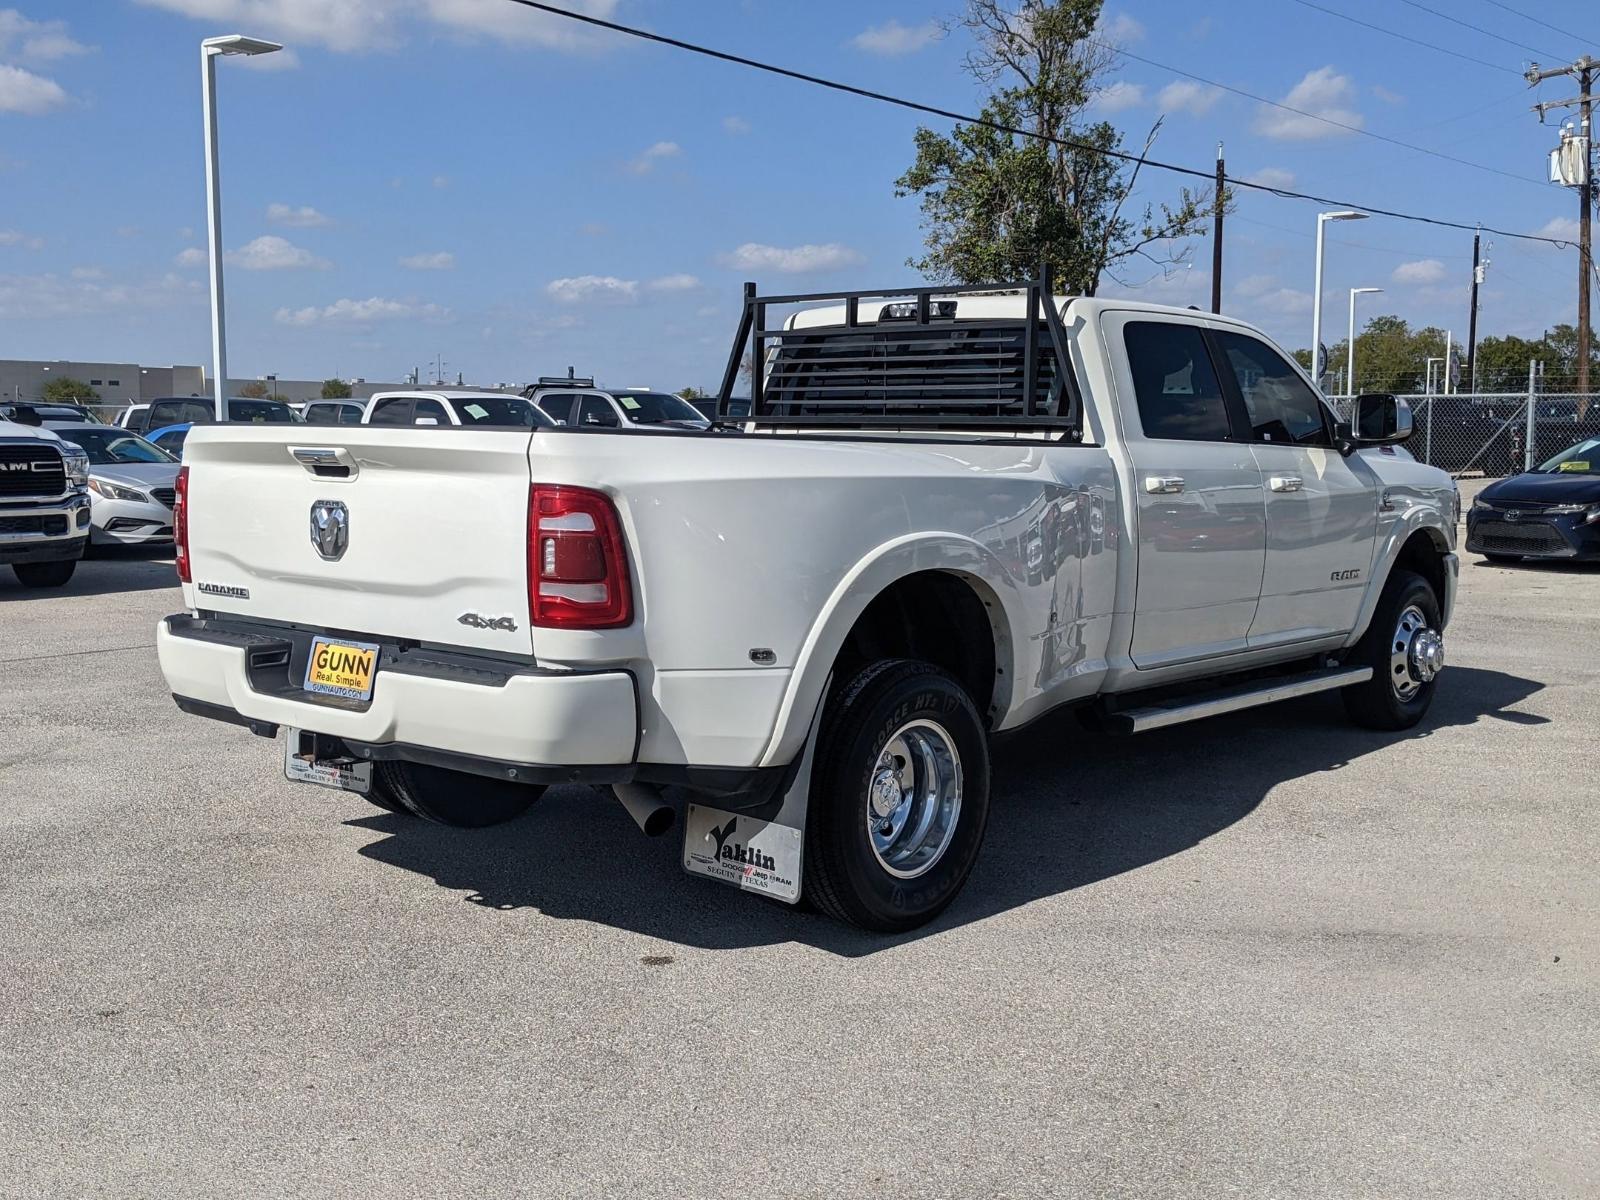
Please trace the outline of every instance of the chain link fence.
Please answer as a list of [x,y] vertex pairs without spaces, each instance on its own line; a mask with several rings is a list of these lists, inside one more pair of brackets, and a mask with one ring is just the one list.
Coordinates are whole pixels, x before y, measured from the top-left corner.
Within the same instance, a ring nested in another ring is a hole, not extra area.
[[[1415,458],[1459,476],[1505,477],[1536,466],[1578,442],[1600,436],[1600,393],[1529,394],[1525,392],[1402,396],[1411,406],[1416,431],[1405,447]],[[1342,419],[1349,419],[1354,401],[1348,396],[1329,397]]]

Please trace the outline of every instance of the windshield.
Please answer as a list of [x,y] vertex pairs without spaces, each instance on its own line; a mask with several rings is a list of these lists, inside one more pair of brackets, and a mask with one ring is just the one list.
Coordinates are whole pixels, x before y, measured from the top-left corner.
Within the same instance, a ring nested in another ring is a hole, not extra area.
[[472,399],[454,398],[451,403],[462,425],[507,426],[533,427],[554,425],[554,421],[527,399],[521,397],[486,394]]
[[1537,469],[1541,472],[1587,474],[1600,474],[1600,438],[1591,438],[1568,449],[1545,462]]
[[705,422],[703,415],[686,401],[672,394],[649,392],[624,392],[612,393],[630,422],[640,424],[652,424],[673,421],[690,421],[700,424]]
[[62,439],[80,446],[85,451],[92,465],[143,463],[172,463],[178,461],[155,445],[136,435],[117,428],[94,429],[80,428],[56,430]]

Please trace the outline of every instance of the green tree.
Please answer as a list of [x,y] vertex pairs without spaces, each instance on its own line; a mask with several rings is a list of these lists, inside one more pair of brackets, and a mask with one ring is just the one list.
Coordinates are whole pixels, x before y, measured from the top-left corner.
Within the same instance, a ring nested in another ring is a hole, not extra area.
[[268,389],[265,383],[258,381],[252,381],[245,384],[238,389],[237,394],[240,398],[265,399],[269,394]]
[[353,394],[351,385],[347,382],[337,378],[330,378],[322,382],[320,393],[321,397],[329,400],[350,398]]
[[47,403],[66,403],[89,404],[98,403],[101,399],[99,393],[86,382],[68,377],[63,377],[50,380],[41,390],[41,399]]
[[[1199,232],[1213,208],[1212,200],[1182,188],[1174,202],[1129,211],[1140,170],[1102,152],[1121,148],[1122,136],[1110,123],[1085,118],[1089,103],[1111,69],[1114,53],[1094,34],[1103,0],[969,0],[960,22],[975,39],[964,65],[975,79],[994,88],[980,115],[984,124],[959,124],[948,136],[920,127],[915,136],[916,161],[896,183],[896,195],[920,197],[927,254],[909,263],[932,279],[967,284],[1030,278],[1048,260],[1065,291],[1093,296],[1104,277],[1128,283],[1119,271],[1137,257],[1164,269],[1188,256],[1181,242]],[[1146,154],[1161,129],[1158,119],[1144,142]],[[1002,132],[993,125],[1028,131],[1032,136]]]
[[708,398],[711,394],[697,387],[689,386],[681,389],[676,395],[685,400],[692,400]]

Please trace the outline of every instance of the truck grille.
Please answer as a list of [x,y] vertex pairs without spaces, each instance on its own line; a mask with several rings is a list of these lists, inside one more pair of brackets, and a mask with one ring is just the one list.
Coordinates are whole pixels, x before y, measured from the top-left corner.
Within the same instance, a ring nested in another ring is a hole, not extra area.
[[1474,527],[1472,540],[1485,552],[1530,555],[1571,553],[1571,547],[1556,529],[1541,523],[1517,523],[1494,520],[1482,520]]
[[55,496],[66,492],[66,479],[63,461],[58,451],[49,445],[43,443],[35,445],[0,445],[0,497],[35,496]]
[[65,515],[51,514],[40,516],[0,517],[0,535],[9,534],[27,534],[31,533],[58,536],[68,532],[68,519]]
[[171,488],[156,488],[151,490],[152,497],[158,502],[170,508],[174,507],[175,499],[175,489]]

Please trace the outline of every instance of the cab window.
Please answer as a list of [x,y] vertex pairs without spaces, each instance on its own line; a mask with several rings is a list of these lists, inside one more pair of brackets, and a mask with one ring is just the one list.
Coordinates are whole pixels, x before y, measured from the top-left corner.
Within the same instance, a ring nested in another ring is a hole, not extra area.
[[557,424],[565,425],[572,423],[573,408],[578,396],[572,393],[553,393],[540,396],[537,403]]
[[1228,440],[1232,435],[1226,403],[1200,327],[1174,322],[1129,322],[1124,328],[1124,338],[1142,428],[1146,438],[1215,441]]
[[405,397],[396,397],[382,400],[374,409],[370,424],[407,425],[411,423],[412,399]]
[[416,400],[412,424],[420,424],[426,421],[431,421],[438,425],[447,425],[451,423],[445,409],[438,401],[426,398]]
[[582,397],[577,424],[587,427],[618,427],[619,421],[611,403],[602,396],[588,395]]
[[1255,442],[1327,447],[1333,444],[1323,404],[1313,390],[1284,358],[1264,342],[1244,334],[1224,331],[1216,335],[1242,396]]

